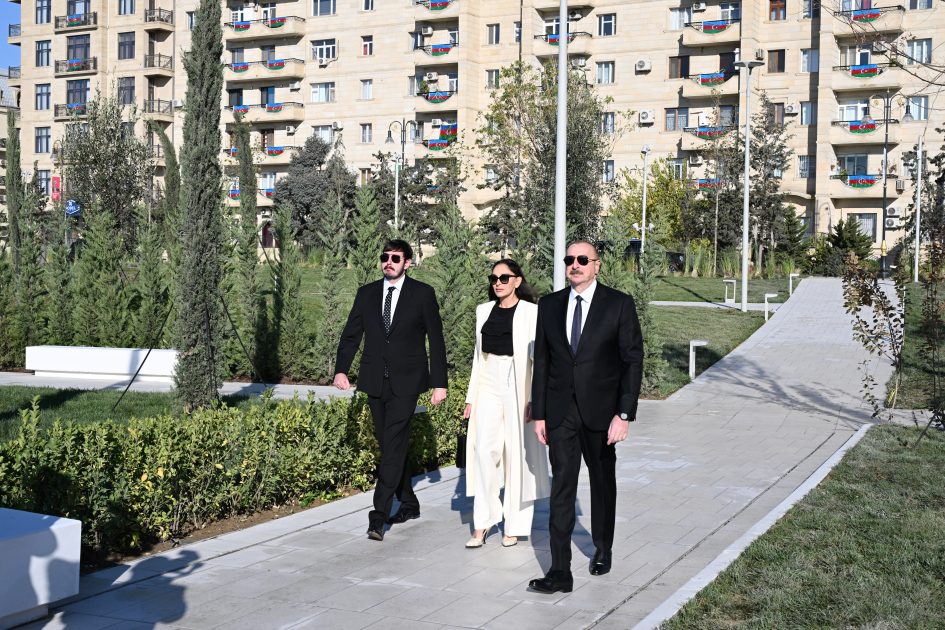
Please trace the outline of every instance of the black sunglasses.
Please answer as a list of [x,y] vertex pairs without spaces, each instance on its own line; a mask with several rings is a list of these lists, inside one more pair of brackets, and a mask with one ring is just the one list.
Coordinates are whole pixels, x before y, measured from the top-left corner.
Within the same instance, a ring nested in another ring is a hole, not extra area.
[[500,281],[504,286],[509,283],[511,278],[518,277],[517,275],[503,274],[500,277],[493,274],[488,276],[488,280],[491,287]]
[[394,254],[382,253],[380,257],[381,262],[385,264],[389,260],[396,264],[400,263],[402,258],[400,254]]
[[590,263],[588,262],[600,260],[596,258],[590,258],[585,255],[581,255],[576,257],[571,255],[566,255],[563,260],[566,266],[572,266],[576,259],[581,266],[585,266]]

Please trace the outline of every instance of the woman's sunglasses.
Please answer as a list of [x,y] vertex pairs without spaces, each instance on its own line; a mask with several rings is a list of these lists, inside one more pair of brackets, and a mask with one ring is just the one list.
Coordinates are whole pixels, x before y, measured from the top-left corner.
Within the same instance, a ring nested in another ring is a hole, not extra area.
[[396,264],[400,264],[402,257],[398,254],[393,254],[383,253],[379,256],[382,263],[386,263],[389,260]]
[[581,266],[586,266],[592,261],[596,261],[600,259],[595,258],[590,258],[585,255],[580,255],[576,257],[571,255],[568,255],[563,258],[563,260],[566,266],[572,266],[576,259]]
[[507,285],[512,277],[520,277],[516,275],[504,274],[500,276],[493,275],[488,275],[488,280],[491,287],[499,282],[500,282],[504,285]]

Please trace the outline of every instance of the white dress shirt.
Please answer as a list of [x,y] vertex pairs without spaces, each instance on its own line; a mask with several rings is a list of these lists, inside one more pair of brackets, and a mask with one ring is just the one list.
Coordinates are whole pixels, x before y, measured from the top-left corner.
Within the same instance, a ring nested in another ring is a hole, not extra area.
[[597,285],[596,278],[583,292],[579,294],[572,286],[567,309],[566,324],[566,334],[570,345],[571,339],[572,326],[576,303],[576,296],[580,295],[582,301],[582,312],[581,331],[583,337],[583,328],[586,321],[590,305],[594,295]]
[[392,295],[391,302],[391,324],[394,320],[394,315],[400,294],[401,294],[406,275],[405,273],[393,284],[386,280],[382,284],[383,289],[381,303],[381,314],[383,319],[384,307],[387,297],[388,288],[392,286],[396,289],[395,290]]

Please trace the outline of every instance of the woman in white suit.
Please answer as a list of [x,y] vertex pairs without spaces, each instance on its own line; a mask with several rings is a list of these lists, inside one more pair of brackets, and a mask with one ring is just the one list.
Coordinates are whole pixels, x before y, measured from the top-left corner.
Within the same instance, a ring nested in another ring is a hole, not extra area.
[[[537,320],[537,292],[525,282],[520,266],[514,260],[504,259],[496,263],[489,278],[490,301],[477,307],[476,345],[464,416],[468,419],[466,487],[468,496],[474,496],[474,533],[466,547],[478,548],[483,545],[490,529],[504,519],[503,546],[516,545],[518,536],[530,535],[535,501],[551,495],[546,451],[539,442],[535,432],[525,427],[530,421],[530,398],[534,343]],[[500,489],[505,487],[504,501],[500,501]]]

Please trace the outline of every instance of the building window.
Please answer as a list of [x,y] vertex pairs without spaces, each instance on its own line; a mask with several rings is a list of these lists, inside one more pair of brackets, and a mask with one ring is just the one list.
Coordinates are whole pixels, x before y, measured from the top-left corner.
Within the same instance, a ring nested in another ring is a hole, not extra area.
[[737,119],[737,107],[730,105],[724,105],[719,107],[719,118],[721,126],[728,127],[734,126]]
[[134,0],[119,0],[118,5],[118,9],[119,15],[130,15],[135,13],[135,4]]
[[486,90],[493,90],[499,88],[499,80],[500,70],[486,70]]
[[365,11],[373,11],[374,9],[374,0],[363,0],[362,9]]
[[785,50],[772,50],[768,52],[768,73],[781,73],[785,72]]
[[845,122],[856,122],[861,120],[869,110],[869,106],[868,99],[857,99],[853,100],[846,100],[838,102],[838,120]]
[[687,24],[691,23],[692,19],[691,7],[687,7],[685,8],[677,8],[671,9],[671,24],[670,28],[673,30],[682,30]]
[[48,67],[51,63],[51,41],[47,40],[36,42],[36,67]]
[[41,191],[46,195],[49,195],[51,191],[51,170],[37,170],[37,181]]
[[921,39],[919,40],[909,40],[907,43],[907,58],[906,63],[910,65],[917,64],[926,64],[931,63],[932,39]]
[[802,0],[802,17],[808,19],[819,18],[820,16],[821,0]]
[[325,40],[318,40],[312,41],[312,60],[325,59],[336,59],[336,39],[327,39]]
[[85,14],[90,12],[91,8],[91,0],[67,0],[67,15]]
[[801,108],[800,125],[816,125],[817,102],[801,102]]
[[606,135],[611,135],[615,133],[615,113],[612,112],[602,113],[601,117],[600,133]]
[[362,52],[361,50],[363,56],[373,56],[373,36],[362,36]]
[[231,54],[231,63],[244,63],[244,48],[234,48],[230,50]]
[[275,146],[275,133],[274,129],[261,129],[260,134],[261,141],[263,148]]
[[366,79],[361,81],[361,100],[373,100],[373,79]]
[[614,62],[603,62],[597,64],[597,84],[611,84],[615,82],[615,66]]
[[677,57],[669,57],[669,78],[674,79],[689,78],[689,56],[681,56]]
[[86,59],[90,57],[90,35],[81,35],[67,38],[67,58],[71,60],[78,59]]
[[336,14],[336,4],[335,0],[313,0],[313,16],[321,16]]
[[361,124],[360,127],[361,134],[360,135],[360,141],[363,143],[372,143],[372,124],[368,123],[366,124]]
[[735,73],[736,69],[734,65],[736,58],[735,53],[719,53],[719,72],[728,73]]
[[51,127],[35,127],[35,153],[50,153],[51,131]]
[[333,144],[334,140],[334,133],[331,125],[320,125],[318,126],[313,126],[313,134],[323,141],[329,144]]
[[425,45],[425,41],[424,37],[421,32],[418,31],[410,33],[410,50],[415,51],[421,48]]
[[260,46],[261,58],[262,61],[268,61],[277,59],[276,54],[276,49],[275,45],[263,45],[265,46]]
[[811,179],[815,177],[816,156],[808,155],[799,156],[799,173],[798,175],[800,179]]
[[909,5],[909,9],[911,10],[932,9],[932,0],[910,0]]
[[866,175],[868,172],[868,158],[867,154],[853,154],[849,155],[838,156],[838,162],[841,170],[845,170],[847,175]]
[[408,77],[408,95],[412,96],[416,96],[418,93],[418,87],[425,79],[423,75]]
[[[904,151],[902,154],[902,168],[903,178],[910,179],[916,175],[916,151]],[[922,151],[922,172],[928,174],[927,157],[927,151]]]
[[801,52],[801,73],[815,73],[819,71],[819,50],[815,49],[803,49]]
[[870,236],[874,243],[877,239],[877,213],[852,213],[848,216],[855,218],[860,223],[860,232],[865,235]]
[[514,22],[514,43],[520,43],[521,39],[522,29],[521,22]]
[[773,21],[781,21],[786,19],[786,0],[769,0],[769,19]]
[[51,22],[51,0],[36,0],[36,8],[35,17],[36,24],[46,24]]
[[613,182],[615,177],[614,162],[613,160],[606,160],[604,164],[604,169],[602,175],[602,182],[605,183]]
[[616,34],[616,14],[605,14],[598,16],[598,36],[611,36]]
[[87,78],[83,80],[77,80],[67,81],[67,104],[84,104],[88,101],[90,89],[90,82]]
[[454,94],[458,93],[459,82],[458,77],[458,73],[448,73],[448,90]]
[[928,96],[912,96],[907,100],[910,107],[910,112],[915,120],[927,120],[929,113],[929,100]]
[[721,19],[728,21],[740,21],[740,2],[729,2],[727,3],[721,3],[720,6]]
[[266,105],[277,102],[275,98],[275,86],[267,86],[259,88],[260,100],[260,105]]
[[686,174],[685,169],[685,160],[681,158],[677,158],[668,160],[670,168],[672,169],[673,177],[674,179],[679,180],[684,179]]
[[682,130],[688,126],[688,120],[689,112],[688,108],[671,108],[665,110],[665,127],[666,131],[671,131]]
[[453,46],[459,45],[459,28],[450,28],[448,31],[450,42]]
[[486,183],[490,184],[494,184],[498,181],[498,177],[494,165],[484,165],[485,179]]
[[864,65],[870,64],[871,58],[870,49],[870,45],[842,45],[839,47],[840,53],[840,66]]
[[487,27],[487,44],[500,44],[500,24],[488,24]]
[[243,89],[239,88],[240,89],[232,89],[228,91],[229,97],[229,103],[230,107],[240,106],[244,104],[243,101]]
[[772,123],[778,125],[784,125],[784,103],[771,103],[770,115]]
[[269,3],[264,3],[260,5],[262,10],[261,19],[265,22],[269,20],[277,18],[276,9],[276,5],[273,1]]
[[316,103],[335,102],[335,82],[328,82],[326,83],[322,83],[312,84],[312,102]]
[[186,13],[186,26],[187,30],[193,30],[195,23],[195,12],[191,11]]
[[118,59],[123,60],[134,59],[135,55],[135,32],[130,32],[128,33],[118,33]]
[[36,87],[35,110],[46,110],[50,109],[51,89],[51,84],[37,84]]
[[135,99],[135,81],[134,77],[118,78],[118,94],[120,103],[124,105],[129,105],[133,103]]
[[265,171],[260,174],[260,189],[267,190],[275,188],[276,172],[272,171]]
[[361,168],[360,171],[359,181],[359,185],[362,186],[369,184],[371,180],[372,174],[372,170],[369,168]]

